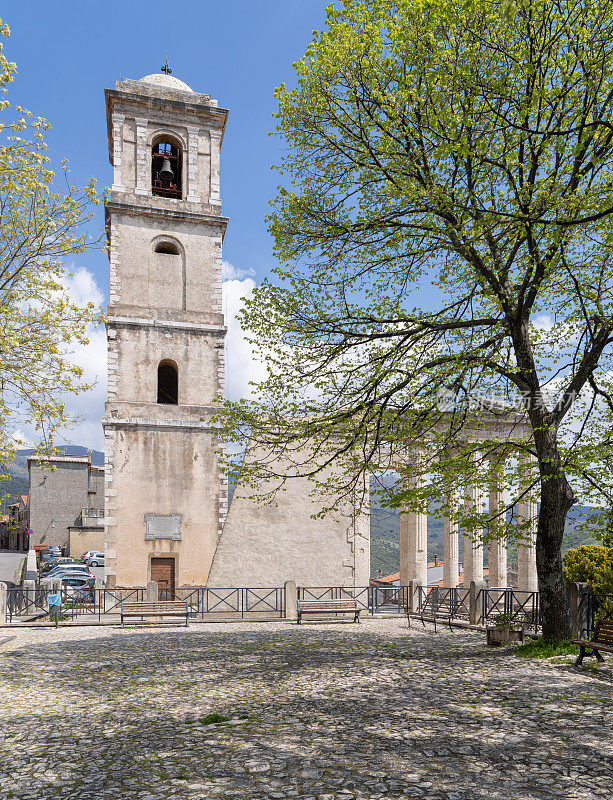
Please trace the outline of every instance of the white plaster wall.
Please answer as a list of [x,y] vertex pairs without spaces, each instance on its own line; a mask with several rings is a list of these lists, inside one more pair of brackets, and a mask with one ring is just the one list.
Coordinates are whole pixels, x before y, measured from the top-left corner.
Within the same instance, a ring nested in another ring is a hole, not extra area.
[[[107,456],[112,462],[113,468],[107,483],[106,528],[107,577],[112,576],[111,584],[122,586],[145,586],[150,577],[150,558],[154,556],[175,557],[176,586],[201,586],[206,583],[218,538],[221,482],[218,461],[218,449],[211,433],[198,429],[148,429],[136,426],[114,429],[107,427]],[[163,515],[182,514],[181,541],[163,540],[149,541],[145,539],[145,515],[150,513]]]
[[216,587],[279,587],[287,580],[293,580],[300,586],[367,586],[370,574],[370,515],[362,513],[355,522],[349,514],[337,513],[328,515],[322,519],[312,519],[311,515],[319,509],[320,504],[309,496],[314,484],[305,478],[291,478],[278,494],[274,505],[262,505],[249,498],[253,491],[236,488],[221,537],[216,551],[207,586]]

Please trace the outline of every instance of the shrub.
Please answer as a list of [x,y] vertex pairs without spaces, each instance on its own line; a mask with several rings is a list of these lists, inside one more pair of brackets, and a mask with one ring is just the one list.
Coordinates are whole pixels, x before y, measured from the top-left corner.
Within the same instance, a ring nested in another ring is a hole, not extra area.
[[599,545],[584,545],[577,548],[569,550],[564,557],[565,578],[567,583],[578,582],[588,582],[596,592],[605,594],[613,591],[613,549]]

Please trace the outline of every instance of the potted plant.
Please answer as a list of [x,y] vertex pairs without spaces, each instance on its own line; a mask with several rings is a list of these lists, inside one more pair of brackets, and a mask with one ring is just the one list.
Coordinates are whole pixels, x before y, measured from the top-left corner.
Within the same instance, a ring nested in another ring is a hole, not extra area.
[[486,629],[487,645],[498,646],[515,642],[524,642],[524,630],[522,625],[513,621],[509,614],[501,614],[491,618],[494,625],[487,625]]

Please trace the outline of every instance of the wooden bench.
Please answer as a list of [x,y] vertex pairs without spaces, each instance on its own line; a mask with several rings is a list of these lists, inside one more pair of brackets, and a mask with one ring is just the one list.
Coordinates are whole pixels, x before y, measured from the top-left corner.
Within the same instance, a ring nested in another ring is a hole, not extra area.
[[[591,640],[573,640],[573,644],[578,644],[580,647],[580,653],[575,662],[575,666],[581,666],[583,660],[586,655],[594,655],[600,663],[605,660],[600,654],[600,650],[613,653],[613,619],[601,620],[597,625],[594,635]],[[586,653],[586,649],[590,649],[592,653]]]
[[350,613],[354,615],[354,622],[359,623],[360,610],[355,599],[350,598],[335,600],[298,600],[298,624],[302,623],[302,613],[315,614],[328,614]]
[[186,626],[189,626],[189,605],[187,600],[185,601],[167,601],[145,602],[125,602],[121,601],[121,626],[124,627],[124,618],[137,617],[142,619],[150,617],[181,617],[185,619]]

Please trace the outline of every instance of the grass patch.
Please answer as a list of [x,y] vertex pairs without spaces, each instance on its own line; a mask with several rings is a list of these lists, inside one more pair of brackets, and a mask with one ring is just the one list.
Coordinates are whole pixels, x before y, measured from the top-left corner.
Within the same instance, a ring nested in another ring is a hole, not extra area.
[[558,656],[579,655],[579,646],[572,644],[570,640],[552,642],[541,638],[529,641],[514,649],[513,654],[525,658],[533,659],[538,658],[543,659]]
[[204,725],[214,724],[219,723],[230,721],[231,718],[217,713],[211,713],[199,719],[199,722]]

